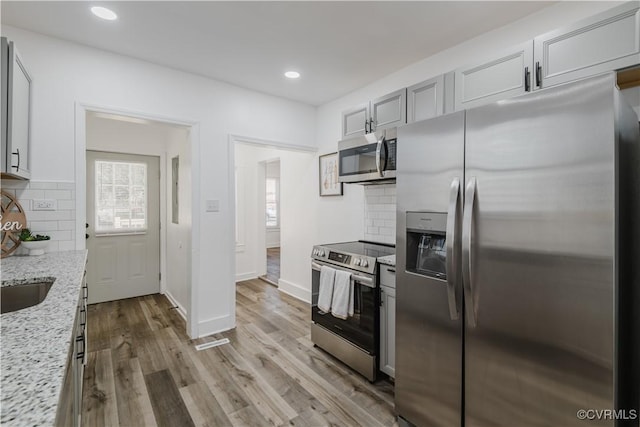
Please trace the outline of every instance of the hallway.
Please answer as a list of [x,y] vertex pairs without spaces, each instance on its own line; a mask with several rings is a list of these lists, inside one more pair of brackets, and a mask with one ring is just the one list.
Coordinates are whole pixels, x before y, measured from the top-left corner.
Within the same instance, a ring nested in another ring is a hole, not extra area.
[[267,248],[267,274],[260,277],[265,280],[277,286],[280,275],[280,253],[281,255],[280,247],[273,248]]

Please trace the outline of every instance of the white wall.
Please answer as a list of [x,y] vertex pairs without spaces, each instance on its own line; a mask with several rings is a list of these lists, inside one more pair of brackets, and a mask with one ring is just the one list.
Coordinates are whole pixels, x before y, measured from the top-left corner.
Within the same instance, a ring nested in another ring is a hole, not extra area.
[[[198,138],[191,154],[194,177],[192,271],[193,290],[192,301],[198,302],[192,308],[195,316],[189,332],[196,337],[233,327],[235,323],[235,291],[232,253],[233,237],[230,198],[228,191],[229,169],[228,134],[239,134],[310,146],[314,146],[315,111],[313,107],[258,93],[183,72],[3,25],[1,33],[16,42],[33,77],[32,144],[32,176],[34,180],[55,181],[75,181],[75,143],[83,144],[75,138],[75,103],[109,107],[198,123]],[[208,199],[220,201],[220,212],[204,212],[205,203]],[[86,218],[76,218],[77,225],[84,224]],[[84,247],[84,240],[77,239],[78,247]]]
[[[166,203],[167,221],[166,232],[167,242],[166,291],[177,306],[179,311],[184,315],[190,311],[191,302],[189,298],[189,284],[191,280],[191,272],[188,267],[190,263],[189,258],[190,254],[192,225],[191,220],[192,215],[191,202],[191,158],[188,141],[188,129],[171,129],[167,143],[166,170],[165,179],[167,191]],[[172,206],[171,190],[172,186],[172,158],[179,156],[178,191],[178,199],[179,207],[178,224],[173,223],[171,218]]]
[[[266,248],[275,248],[280,246],[280,226],[276,227],[268,227],[266,230]],[[278,160],[268,161],[266,163],[266,178],[271,178],[280,179],[280,163],[279,158]]]
[[317,162],[316,154],[270,148],[238,143],[235,152],[235,162],[244,184],[238,187],[239,204],[243,204],[243,209],[239,210],[238,227],[244,231],[238,234],[244,237],[240,243],[243,247],[238,250],[236,260],[236,280],[244,280],[263,274],[266,266],[265,253],[265,240],[264,207],[260,201],[265,198],[259,196],[261,181],[263,187],[266,174],[265,160],[280,158],[280,174],[281,256],[279,289],[306,301],[310,301],[310,253],[315,242],[315,232],[316,216],[314,210],[314,202],[317,197],[317,176],[312,168]]
[[[372,99],[450,71],[467,64],[479,61],[494,53],[531,39],[538,35],[577,21],[618,5],[620,2],[593,1],[581,2],[560,2],[559,3],[506,26],[502,27],[424,59],[336,100],[321,106],[317,109],[316,132],[316,141],[320,154],[336,151],[341,134],[341,112],[353,106],[367,102]],[[345,241],[354,237],[353,232],[357,230],[356,240],[366,237],[378,239],[364,227],[365,222],[372,219],[362,215],[364,195],[362,186],[350,184],[345,186],[345,197],[335,201],[327,198],[318,202],[318,232],[316,238],[317,243],[325,243],[333,241]],[[345,222],[339,225],[336,220],[343,218]]]

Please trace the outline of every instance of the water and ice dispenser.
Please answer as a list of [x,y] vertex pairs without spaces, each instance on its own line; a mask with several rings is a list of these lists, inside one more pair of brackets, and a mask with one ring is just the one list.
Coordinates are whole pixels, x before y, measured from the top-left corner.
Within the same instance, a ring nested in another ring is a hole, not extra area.
[[407,244],[406,253],[406,271],[425,276],[446,280],[446,231],[447,213],[420,212],[407,212],[406,225],[406,240]]

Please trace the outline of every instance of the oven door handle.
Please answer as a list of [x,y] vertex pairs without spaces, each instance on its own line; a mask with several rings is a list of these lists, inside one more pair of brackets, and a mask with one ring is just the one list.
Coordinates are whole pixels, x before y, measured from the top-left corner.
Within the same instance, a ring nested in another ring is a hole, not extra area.
[[[357,282],[371,288],[375,288],[375,284],[373,279],[355,274],[352,273],[351,277],[354,282]],[[313,270],[320,271],[322,266],[316,262],[312,262],[311,264]],[[330,268],[334,268],[336,267],[332,267]]]

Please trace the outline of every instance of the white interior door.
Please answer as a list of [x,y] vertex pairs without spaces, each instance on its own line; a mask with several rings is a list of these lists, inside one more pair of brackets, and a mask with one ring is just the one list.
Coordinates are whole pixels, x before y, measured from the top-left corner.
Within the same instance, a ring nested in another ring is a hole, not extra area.
[[159,241],[160,215],[159,192],[159,157],[87,151],[87,247],[89,252],[87,270],[89,289],[89,303],[108,301],[158,293],[160,288],[160,252]]

